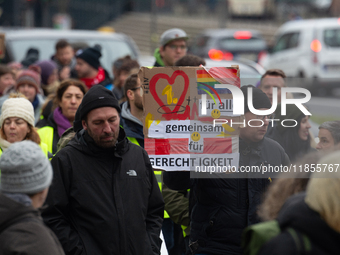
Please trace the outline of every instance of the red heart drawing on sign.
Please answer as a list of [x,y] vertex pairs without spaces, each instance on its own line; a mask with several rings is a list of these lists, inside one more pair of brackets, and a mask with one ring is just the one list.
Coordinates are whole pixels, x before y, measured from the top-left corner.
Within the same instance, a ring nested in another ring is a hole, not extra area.
[[[174,71],[174,72],[170,78],[167,74],[160,73],[155,75],[154,75],[150,81],[149,86],[150,91],[153,97],[159,105],[165,112],[165,114],[177,113],[182,105],[184,101],[189,85],[189,79],[185,72],[180,70],[179,70]],[[156,85],[159,79],[166,79],[171,86],[173,85],[177,76],[182,76],[184,79],[184,88],[182,93],[173,111],[167,106],[165,105],[158,95],[156,91]]]

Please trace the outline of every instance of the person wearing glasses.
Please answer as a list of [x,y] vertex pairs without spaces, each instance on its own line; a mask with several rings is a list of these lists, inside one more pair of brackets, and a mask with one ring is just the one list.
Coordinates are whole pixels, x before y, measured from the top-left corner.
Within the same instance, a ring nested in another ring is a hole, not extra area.
[[140,80],[138,77],[138,74],[132,74],[126,79],[124,87],[125,93],[124,93],[127,100],[121,106],[122,110],[121,115],[121,126],[123,126],[126,135],[130,141],[144,148],[143,119],[143,111],[142,96],[143,92]]
[[[269,137],[278,142],[285,150],[287,154],[292,162],[311,151],[314,150],[311,146],[310,142],[311,138],[309,130],[311,126],[309,122],[309,116],[304,115],[298,107],[294,104],[287,104],[286,107],[286,115],[281,115],[281,107],[279,104],[275,112],[275,119],[277,119],[272,135]],[[281,124],[283,120],[286,127]],[[295,126],[293,127],[287,127],[289,126]]]
[[[243,171],[251,168],[260,170],[262,166],[271,167],[289,166],[290,162],[284,150],[278,143],[265,136],[269,122],[268,116],[259,118],[249,110],[247,102],[248,96],[252,95],[254,109],[266,110],[271,108],[271,102],[264,92],[250,85],[241,87],[244,97],[244,110],[245,125],[241,125],[239,133],[239,167],[238,172],[225,174],[223,173],[217,178],[208,178],[204,173],[196,178],[190,178],[191,173],[188,171],[171,171],[164,172],[163,177],[164,182],[170,189],[181,190],[190,188],[196,197],[190,217],[191,222],[190,225],[191,229],[189,246],[193,254],[242,254],[241,243],[241,235],[245,227],[260,222],[257,213],[257,209],[260,204],[263,193],[271,182],[272,175],[262,175],[262,173],[253,173]],[[247,88],[252,88],[252,94],[248,94]]]
[[154,57],[155,55],[156,60],[153,67],[171,66],[175,66],[175,62],[187,54],[187,43],[188,37],[185,31],[181,29],[177,28],[173,28],[165,31],[161,36],[160,41],[161,46],[155,50]]

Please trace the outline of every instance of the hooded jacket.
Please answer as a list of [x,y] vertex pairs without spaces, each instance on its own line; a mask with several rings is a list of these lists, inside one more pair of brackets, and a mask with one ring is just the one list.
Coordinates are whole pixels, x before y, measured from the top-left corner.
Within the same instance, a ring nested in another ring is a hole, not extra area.
[[[194,193],[197,199],[191,213],[191,235],[190,239],[197,253],[218,254],[232,254],[230,255],[242,254],[241,245],[241,237],[243,229],[249,225],[259,222],[256,212],[257,208],[261,201],[261,196],[271,181],[266,178],[259,179],[249,178],[240,178],[236,179],[232,178],[206,178],[190,179],[190,172],[164,172],[164,183],[170,188],[178,190],[190,188]],[[259,166],[265,162],[273,166],[278,165],[287,165],[290,163],[288,157],[281,146],[277,142],[265,137],[260,142],[249,144],[240,139],[239,145],[240,157],[239,166]]]
[[165,65],[160,54],[159,49],[160,48],[156,48],[155,53],[154,51],[154,56],[156,59],[154,65],[154,67],[164,67]]
[[57,234],[66,254],[122,254],[126,255],[133,254],[159,254],[161,242],[159,238],[163,217],[164,203],[147,154],[144,149],[131,143],[126,139],[124,130],[120,129],[117,143],[115,147],[105,149],[98,147],[86,131],[82,130],[61,150],[54,157],[51,162],[54,170],[54,179],[46,203],[49,207],[42,213],[46,224]]
[[124,128],[127,137],[131,137],[136,138],[140,146],[144,147],[144,139],[143,128],[143,124],[139,119],[132,115],[128,106],[128,102],[126,100],[121,106],[121,124]]
[[38,211],[31,206],[27,206],[21,203],[17,202],[0,193],[0,254],[39,254],[60,255],[64,254],[63,250],[55,234],[48,228],[44,224]]
[[258,255],[264,255],[268,254],[275,255],[297,255],[303,253],[299,253],[295,242],[292,236],[288,233],[287,228],[292,228],[297,231],[300,235],[303,234],[307,236],[311,244],[310,252],[306,253],[312,255],[322,255],[339,254],[340,248],[340,234],[328,226],[318,213],[310,208],[305,202],[305,193],[301,193],[291,197],[283,206],[277,219],[279,223],[282,233],[265,244]]

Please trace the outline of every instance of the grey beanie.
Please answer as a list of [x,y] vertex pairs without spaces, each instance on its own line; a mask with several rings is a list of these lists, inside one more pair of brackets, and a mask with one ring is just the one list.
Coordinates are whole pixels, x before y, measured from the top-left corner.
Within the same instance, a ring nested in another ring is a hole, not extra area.
[[14,143],[2,153],[0,160],[0,167],[1,171],[0,182],[0,190],[4,192],[30,194],[34,194],[39,192],[50,186],[53,174],[51,164],[39,146],[35,143],[28,140]]

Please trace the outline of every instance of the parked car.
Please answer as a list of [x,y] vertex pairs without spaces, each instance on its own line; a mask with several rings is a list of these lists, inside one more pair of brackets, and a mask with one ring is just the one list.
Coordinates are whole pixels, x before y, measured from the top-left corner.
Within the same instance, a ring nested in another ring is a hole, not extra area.
[[85,45],[91,47],[98,43],[102,48],[102,56],[100,60],[102,65],[110,74],[112,77],[112,64],[117,58],[129,55],[134,59],[139,58],[139,51],[134,41],[129,37],[123,34],[117,33],[111,33],[88,30],[66,30],[44,29],[12,29],[0,28],[0,33],[5,33],[5,43],[6,47],[5,58],[1,61],[4,63],[15,61],[21,62],[25,57],[29,48],[36,48],[39,52],[39,60],[50,59],[55,52],[55,45],[58,40],[62,39],[66,39],[68,42]]
[[265,68],[278,68],[283,70],[288,77],[308,78],[301,81],[301,85],[309,87],[315,93],[330,93],[334,86],[339,86],[340,82],[340,19],[336,18],[326,18],[324,19],[318,19],[290,21],[281,26],[277,32],[275,43],[271,52],[264,64]]
[[253,30],[220,29],[210,29],[205,31],[193,39],[189,46],[188,52],[204,58],[209,58],[213,60],[231,60],[239,58],[248,59],[257,62],[266,54],[267,49],[267,45],[260,32]]

